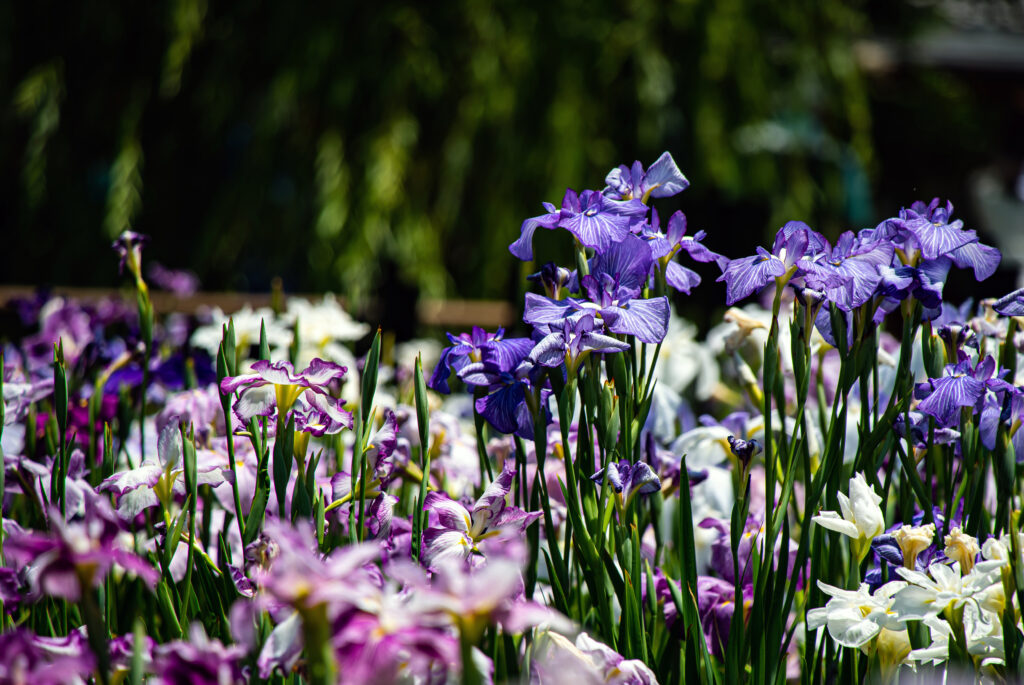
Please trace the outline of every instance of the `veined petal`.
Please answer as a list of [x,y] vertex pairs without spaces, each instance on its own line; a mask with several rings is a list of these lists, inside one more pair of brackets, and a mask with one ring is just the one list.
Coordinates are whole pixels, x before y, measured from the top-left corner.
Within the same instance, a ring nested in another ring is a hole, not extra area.
[[234,406],[234,413],[243,424],[247,424],[250,419],[259,416],[273,416],[276,406],[276,394],[274,385],[268,384],[246,388],[242,391]]
[[424,564],[429,568],[436,568],[452,561],[463,561],[472,551],[472,541],[466,532],[441,528],[428,528],[423,535],[423,543],[422,552]]
[[655,344],[664,340],[668,330],[669,306],[667,296],[645,300],[637,299],[630,300],[621,307],[607,307],[601,310],[601,316],[610,331],[621,334],[629,334],[646,343]]
[[691,289],[699,285],[701,281],[700,276],[695,272],[683,266],[675,261],[669,261],[666,266],[665,276],[667,284],[680,292],[687,294],[691,294]]
[[432,490],[427,495],[424,501],[424,510],[436,512],[440,525],[447,529],[468,532],[471,524],[471,514],[463,505],[451,499],[447,495]]
[[526,219],[521,226],[521,236],[509,246],[509,250],[514,256],[523,261],[533,261],[532,240],[537,227],[542,227],[550,230],[557,227],[560,214],[556,212],[546,214]]
[[671,197],[683,191],[689,186],[689,182],[679,169],[669,152],[665,151],[647,170],[643,180],[643,191],[649,191],[651,197],[658,198]]
[[996,270],[1001,260],[1001,252],[996,248],[977,242],[972,242],[954,250],[949,255],[959,268],[969,268],[973,269],[976,280],[980,281],[989,278]]
[[724,269],[722,275],[717,280],[726,282],[727,290],[727,305],[732,305],[764,287],[775,278],[782,275],[786,272],[786,268],[782,260],[765,252],[754,256],[731,260]]
[[530,324],[542,324],[559,323],[565,320],[575,308],[569,300],[562,300],[558,301],[532,293],[525,293],[524,322]]

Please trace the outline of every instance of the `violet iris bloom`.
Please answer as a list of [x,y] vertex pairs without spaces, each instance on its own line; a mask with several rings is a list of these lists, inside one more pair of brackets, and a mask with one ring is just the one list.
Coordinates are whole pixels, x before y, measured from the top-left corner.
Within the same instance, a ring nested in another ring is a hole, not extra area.
[[686,294],[700,283],[700,276],[672,259],[678,252],[683,251],[696,261],[704,263],[714,262],[722,267],[728,264],[728,259],[708,249],[701,242],[706,235],[704,231],[699,231],[691,237],[686,235],[686,217],[681,211],[675,212],[669,219],[666,233],[660,232],[660,223],[657,211],[653,209],[651,222],[643,227],[639,237],[648,242],[653,257],[665,274],[666,283],[675,289]]
[[879,266],[879,272],[882,277],[878,287],[878,292],[883,298],[873,318],[876,324],[881,323],[887,313],[895,310],[902,301],[912,297],[921,302],[923,310],[922,315],[924,320],[933,320],[941,314],[943,289],[952,263],[947,257],[923,263],[920,267],[903,266],[893,267]]
[[545,326],[551,332],[538,342],[530,353],[529,358],[533,363],[548,367],[558,367],[564,363],[573,375],[578,366],[591,352],[604,353],[620,352],[631,348],[630,344],[595,331],[596,326],[594,316],[589,314],[577,319],[570,318],[563,321],[562,325],[552,324]]
[[474,409],[482,416],[499,432],[517,435],[527,440],[532,440],[534,421],[541,418],[546,424],[550,418],[546,403],[551,391],[536,386],[544,369],[525,358],[517,361],[511,366],[505,366],[509,360],[487,348],[483,355],[483,361],[465,366],[459,376],[468,384],[485,389],[488,394],[475,400]]
[[[824,290],[829,301],[833,302],[841,309],[849,311],[862,305],[872,298],[882,277],[878,270],[880,266],[888,267],[892,262],[895,248],[890,241],[860,242],[852,232],[847,231],[841,235],[834,248],[826,249],[821,258],[809,262],[806,266],[805,282],[812,288]],[[839,287],[830,287],[829,283],[839,280],[845,283]]]
[[154,671],[159,673],[163,681],[169,683],[190,683],[200,685],[219,685],[242,680],[241,660],[246,656],[246,647],[239,645],[226,646],[218,640],[208,638],[200,623],[196,623],[191,626],[188,640],[178,640],[159,645],[155,648]]
[[590,275],[583,277],[581,286],[589,298],[585,300],[572,298],[558,301],[531,293],[526,293],[524,321],[534,325],[560,323],[570,317],[580,317],[587,313],[602,321],[610,332],[628,335],[633,335],[640,341],[651,344],[661,342],[667,334],[669,314],[668,298],[638,299],[638,290],[622,286],[618,280],[606,274]]
[[95,659],[86,639],[80,631],[76,630],[63,637],[42,637],[21,626],[0,634],[0,679],[4,683],[32,683],[36,685],[55,685],[69,683],[86,683],[95,670],[96,666]]
[[[733,583],[709,576],[697,576],[697,599],[698,611],[708,649],[718,658],[723,658],[735,609],[736,588]],[[753,596],[752,586],[748,583],[743,586],[742,594],[744,602],[743,611],[745,612],[752,602]]]
[[[732,305],[764,287],[774,280],[803,274],[809,261],[827,248],[827,241],[803,222],[791,220],[778,231],[771,253],[759,246],[755,255],[738,259],[729,260],[727,265],[722,268],[723,273],[717,280],[726,282],[727,292],[727,304]],[[845,283],[842,279],[828,278],[829,287],[836,287]]]
[[[608,466],[607,473],[609,483],[620,497],[623,506],[628,506],[629,502],[638,494],[651,494],[657,492],[661,489],[661,481],[648,464],[641,461],[632,464],[627,460],[622,460],[617,463],[613,462]],[[604,480],[605,469],[600,469],[589,478],[600,486]]]
[[438,393],[450,394],[448,380],[453,370],[458,373],[468,364],[481,361],[484,349],[490,350],[500,365],[507,369],[512,368],[527,355],[534,342],[528,338],[504,338],[504,328],[499,328],[493,335],[479,327],[474,326],[471,333],[463,333],[457,336],[447,333],[448,339],[452,344],[442,350],[439,361],[427,385]]
[[143,246],[149,241],[149,237],[130,230],[125,230],[120,235],[113,243],[112,247],[119,256],[119,273],[123,273],[126,263],[133,273],[137,272],[138,266],[141,260],[141,254]]
[[639,199],[645,202],[649,197],[660,198],[671,197],[683,191],[689,186],[689,182],[681,172],[670,153],[666,151],[645,171],[640,161],[635,161],[631,168],[623,165],[609,171],[605,179],[607,185],[602,192],[608,198],[622,201]]
[[568,188],[563,200],[561,209],[556,212],[550,203],[543,203],[549,213],[528,219],[522,223],[520,238],[509,246],[511,254],[524,261],[533,260],[532,239],[536,228],[543,227],[550,230],[559,227],[566,228],[582,245],[595,249],[599,254],[613,244],[622,240],[630,233],[632,225],[646,215],[647,206],[637,200],[618,202],[605,198],[599,191],[585,190],[579,194]]
[[929,380],[916,386],[915,397],[921,400],[916,407],[919,411],[935,418],[939,425],[946,427],[954,427],[959,421],[959,410],[964,407],[974,407],[979,405],[987,390],[1000,391],[1013,388],[1000,378],[994,377],[996,362],[991,356],[987,356],[974,367],[966,354],[961,353],[958,363],[946,366],[942,377]]
[[905,208],[901,210],[898,218],[891,220],[905,239],[909,239],[920,251],[923,260],[931,260],[950,255],[954,251],[978,240],[977,235],[972,231],[963,230],[963,220],[951,220],[953,206],[950,201],[941,207],[939,198],[934,198],[929,204],[919,201],[914,202],[909,209]]

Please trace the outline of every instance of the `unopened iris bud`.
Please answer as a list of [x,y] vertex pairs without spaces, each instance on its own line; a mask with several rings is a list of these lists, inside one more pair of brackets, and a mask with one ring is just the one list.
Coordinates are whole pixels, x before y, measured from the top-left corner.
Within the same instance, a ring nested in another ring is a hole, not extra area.
[[734,436],[729,436],[728,440],[732,453],[740,459],[746,465],[752,458],[764,451],[758,440],[747,440],[739,439]]
[[962,575],[967,575],[973,570],[976,558],[980,550],[977,540],[972,536],[963,533],[960,527],[953,527],[945,538],[945,555],[953,561],[959,562]]
[[540,282],[543,286],[548,297],[558,300],[561,288],[566,287],[571,279],[571,273],[568,269],[558,266],[553,262],[547,262],[542,267],[540,271],[527,277],[530,282]]

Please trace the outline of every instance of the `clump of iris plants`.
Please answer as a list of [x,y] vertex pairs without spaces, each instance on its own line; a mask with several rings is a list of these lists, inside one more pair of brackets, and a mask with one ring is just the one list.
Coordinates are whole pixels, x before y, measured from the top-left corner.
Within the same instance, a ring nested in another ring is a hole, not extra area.
[[[983,282],[997,269],[1001,256],[953,216],[952,203],[916,202],[875,226],[827,238],[797,219],[780,227],[771,246],[739,247],[737,257],[713,253],[679,211],[660,217],[654,203],[683,193],[689,184],[668,152],[646,167],[640,162],[610,170],[601,189],[572,190],[523,224],[510,254],[531,262],[538,228],[573,248],[573,263],[536,265],[520,323],[508,329],[450,332],[445,346],[424,339],[391,347],[332,296],[236,313],[155,314],[145,274],[159,287],[183,288],[167,269],[143,268],[146,237],[128,232],[114,244],[134,299],[91,303],[46,297],[17,303],[27,334],[2,346],[0,579],[0,682],[417,683],[705,683],[1014,681],[1024,668],[1021,491],[1024,397],[1018,364],[1024,291],[955,306],[945,301],[945,282],[956,268]],[[672,299],[694,294],[703,269],[716,269],[726,286],[726,314],[704,337],[673,312]]]

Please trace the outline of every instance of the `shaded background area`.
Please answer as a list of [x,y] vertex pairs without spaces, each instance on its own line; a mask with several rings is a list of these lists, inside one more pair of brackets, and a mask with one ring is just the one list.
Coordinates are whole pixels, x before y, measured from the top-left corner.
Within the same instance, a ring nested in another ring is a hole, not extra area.
[[[681,207],[712,248],[734,257],[750,253],[787,219],[802,218],[832,239],[841,231],[873,225],[916,199],[950,198],[966,223],[1008,253],[1003,270],[982,286],[953,281],[949,298],[1001,294],[1015,286],[1014,258],[1024,258],[1024,181],[1024,8],[1011,1],[844,2],[829,0],[765,3],[753,0],[452,2],[344,2],[297,8],[287,3],[175,0],[169,3],[4,3],[0,12],[0,160],[1,283],[113,286],[119,283],[108,242],[127,226],[152,236],[146,259],[197,272],[204,289],[268,292],[276,276],[289,292],[333,291],[345,297],[355,312],[406,337],[415,333],[416,301],[424,297],[492,298],[518,303],[530,270],[506,252],[523,219],[541,212],[540,201],[559,202],[566,186],[600,188],[610,167],[638,159],[647,164],[669,149],[693,185],[658,208],[663,214]],[[698,296],[678,302],[683,312],[704,325],[725,300],[715,269],[705,269]],[[541,231],[537,259],[569,260],[568,242]]]

